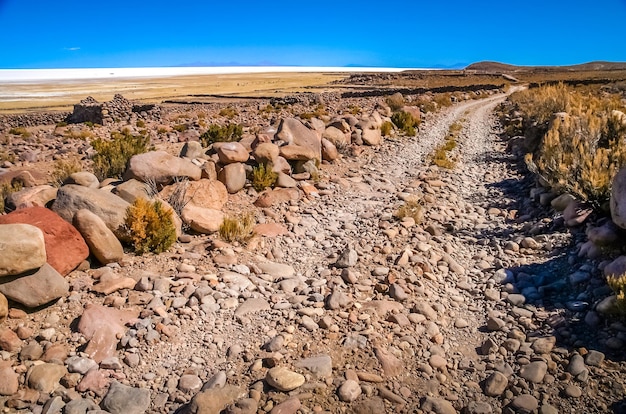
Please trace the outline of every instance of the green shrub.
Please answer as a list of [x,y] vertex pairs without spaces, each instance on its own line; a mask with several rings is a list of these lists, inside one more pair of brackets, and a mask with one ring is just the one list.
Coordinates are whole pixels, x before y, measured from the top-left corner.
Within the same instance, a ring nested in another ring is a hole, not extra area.
[[252,184],[253,188],[258,191],[262,191],[267,188],[275,185],[278,178],[278,174],[272,170],[272,165],[261,164],[256,167],[253,167],[252,174]]
[[384,136],[390,136],[391,133],[393,129],[393,123],[389,121],[385,121],[381,126],[381,134]]
[[125,220],[126,227],[132,248],[136,254],[143,254],[149,252],[160,253],[165,251],[171,247],[176,240],[176,230],[171,210],[164,208],[160,201],[149,201],[139,196],[127,209]]
[[255,220],[253,215],[251,212],[247,212],[235,217],[226,217],[219,229],[219,234],[221,238],[228,242],[233,242],[246,243],[253,235]]
[[148,151],[150,139],[148,136],[136,135],[132,135],[128,129],[125,129],[121,132],[112,132],[110,140],[97,139],[92,141],[92,145],[96,153],[93,157],[93,165],[94,173],[100,181],[109,177],[121,177],[125,170],[128,162],[132,156],[143,153]]
[[188,125],[186,124],[177,124],[172,127],[172,128],[178,132],[183,132],[187,130],[188,129]]
[[416,134],[415,127],[419,126],[420,120],[417,119],[411,114],[408,112],[401,111],[393,113],[391,119],[394,125],[407,135],[412,136]]
[[83,171],[83,167],[81,161],[76,157],[72,157],[66,160],[62,160],[60,159],[55,161],[51,175],[53,185],[59,187],[60,187],[65,180],[73,173]]
[[224,126],[216,124],[212,124],[206,132],[201,135],[200,139],[204,147],[207,147],[216,142],[228,142],[239,141],[243,134],[243,129],[242,125],[229,123]]

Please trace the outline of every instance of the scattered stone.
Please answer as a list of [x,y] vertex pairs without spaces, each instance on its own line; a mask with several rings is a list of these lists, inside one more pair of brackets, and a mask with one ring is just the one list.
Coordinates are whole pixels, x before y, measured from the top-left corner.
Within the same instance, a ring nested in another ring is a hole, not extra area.
[[46,394],[49,394],[57,388],[60,380],[67,372],[66,368],[60,365],[47,363],[43,363],[32,367],[29,371],[27,377],[28,385],[33,389]]
[[76,212],[73,222],[78,231],[80,232],[88,246],[91,253],[101,264],[105,264],[119,262],[124,256],[123,248],[120,242],[112,231],[108,228],[103,220],[98,216],[90,211],[85,209],[81,209]]
[[347,402],[351,402],[357,399],[361,395],[362,391],[360,386],[358,382],[353,380],[348,379],[340,386],[337,392],[338,396],[341,401]]
[[136,155],[131,158],[124,176],[124,180],[135,179],[144,182],[150,180],[154,180],[157,184],[161,184],[165,185],[173,182],[175,178],[186,177],[192,180],[200,180],[202,172],[200,168],[192,163],[190,160],[173,156],[164,151],[151,151],[146,153]]
[[305,383],[305,377],[302,375],[295,372],[291,371],[286,368],[281,366],[282,367],[275,367],[269,370],[266,375],[266,380],[269,385],[281,391],[286,392],[293,390],[301,386]]
[[501,373],[496,371],[491,374],[485,381],[485,386],[484,390],[485,394],[492,397],[496,397],[502,395],[506,389],[508,385],[508,380],[506,376]]
[[438,414],[456,414],[457,410],[453,407],[451,403],[445,400],[440,398],[430,397],[425,397],[421,404],[421,409],[425,412],[433,413]]
[[142,414],[146,412],[150,405],[150,391],[146,389],[137,388],[124,385],[118,382],[113,382],[102,402],[102,407],[111,414]]

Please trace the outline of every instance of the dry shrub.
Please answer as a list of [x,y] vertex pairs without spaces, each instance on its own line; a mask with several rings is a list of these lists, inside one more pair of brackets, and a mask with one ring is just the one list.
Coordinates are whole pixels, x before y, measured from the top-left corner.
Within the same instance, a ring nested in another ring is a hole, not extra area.
[[147,152],[149,149],[150,137],[143,135],[132,135],[128,129],[125,129],[121,132],[113,132],[111,135],[111,140],[96,139],[91,143],[96,153],[93,157],[93,163],[94,173],[99,180],[111,177],[121,177],[125,170],[128,162],[132,156]]
[[[526,155],[526,161],[530,170],[540,175],[555,188],[571,192],[583,200],[600,207],[610,198],[611,183],[615,175],[626,163],[626,125],[621,118],[620,113],[626,111],[614,97],[601,97],[596,95],[584,94],[561,85],[539,88],[535,93],[538,101],[547,101],[553,110],[557,109],[561,113],[555,116],[553,112],[536,151]],[[522,106],[526,117],[533,118],[533,113],[537,122],[543,122],[548,116],[547,110],[534,103],[530,102]]]
[[419,126],[420,120],[416,118],[409,112],[400,111],[394,113],[391,118],[391,120],[395,126],[399,128],[403,132],[407,135],[412,136],[416,135],[416,131],[415,128]]
[[206,147],[216,142],[228,142],[239,141],[243,134],[243,126],[239,124],[233,124],[229,123],[223,126],[216,124],[212,124],[206,132],[201,135],[200,140],[203,146]]
[[323,116],[328,115],[328,113],[324,105],[322,104],[318,104],[314,109],[312,112],[308,112],[302,113],[298,115],[301,119],[308,120],[312,119],[313,118],[320,118]]
[[60,187],[63,183],[70,175],[74,173],[83,171],[83,167],[81,162],[78,157],[72,157],[65,160],[60,159],[55,161],[51,175],[52,180],[52,184],[57,187]]
[[230,243],[235,242],[244,243],[248,241],[253,235],[255,223],[254,215],[250,212],[247,212],[240,215],[232,217],[226,217],[219,229],[219,234],[221,238]]
[[393,129],[393,123],[389,121],[384,121],[382,125],[381,126],[381,134],[384,136],[390,136]]
[[149,201],[139,196],[126,211],[125,223],[131,243],[132,247],[136,254],[143,254],[149,252],[160,253],[165,251],[171,247],[176,240],[176,230],[171,210],[164,208],[160,201]]
[[19,191],[23,189],[23,184],[17,181],[11,182],[3,182],[0,186],[0,214],[4,213],[6,207],[5,202],[6,198],[11,194],[15,192]]
[[224,108],[219,111],[219,115],[225,117],[229,119],[233,119],[237,114],[238,116],[238,112],[235,108],[231,107],[228,107]]
[[272,165],[261,164],[256,167],[253,167],[251,179],[253,188],[257,191],[262,191],[267,188],[275,185],[278,178],[278,174],[272,170]]
[[417,200],[407,200],[404,204],[400,206],[395,215],[399,219],[407,217],[413,218],[416,224],[422,222],[424,215],[423,206],[421,202]]
[[614,275],[607,277],[606,281],[608,286],[612,289],[616,296],[616,304],[618,312],[622,315],[626,315],[626,275]]

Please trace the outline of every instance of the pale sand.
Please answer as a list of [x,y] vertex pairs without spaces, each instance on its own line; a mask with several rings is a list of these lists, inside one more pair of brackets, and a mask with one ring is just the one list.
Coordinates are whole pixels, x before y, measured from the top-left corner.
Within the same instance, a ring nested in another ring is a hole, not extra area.
[[135,78],[37,82],[28,83],[8,82],[0,84],[0,113],[11,113],[38,110],[71,110],[72,105],[90,95],[99,101],[108,101],[118,92],[128,99],[156,103],[171,99],[184,99],[194,95],[207,95],[212,94],[242,96],[276,96],[305,91],[323,91],[330,82],[347,77],[349,73],[292,73],[254,73],[207,75],[181,76],[154,78]]

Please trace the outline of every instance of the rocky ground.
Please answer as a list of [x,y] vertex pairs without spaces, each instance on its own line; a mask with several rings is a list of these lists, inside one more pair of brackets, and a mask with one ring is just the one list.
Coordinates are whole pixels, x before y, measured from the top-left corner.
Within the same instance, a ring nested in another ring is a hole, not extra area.
[[[322,178],[307,198],[259,210],[259,221],[283,226],[288,233],[256,240],[253,246],[228,245],[209,235],[189,236],[164,255],[126,256],[122,261],[97,269],[82,268],[69,274],[70,295],[45,308],[29,313],[13,307],[2,327],[16,333],[16,338],[1,332],[0,395],[19,381],[19,393],[0,398],[3,412],[64,413],[106,412],[215,413],[225,408],[227,413],[342,413],[429,412],[505,413],[625,412],[626,368],[623,351],[626,328],[619,320],[604,316],[595,306],[609,294],[601,273],[602,263],[579,258],[576,249],[585,238],[584,229],[565,227],[562,216],[539,197],[542,191],[522,167],[522,160],[509,152],[493,109],[507,97],[498,94],[486,99],[462,102],[425,118],[417,137],[398,137],[322,167]],[[76,326],[109,319],[97,311],[102,304],[131,313],[114,315],[108,325],[120,341],[116,355],[98,363],[84,351],[88,336]],[[452,171],[431,166],[427,156],[441,143],[454,122],[462,123]],[[398,208],[411,199],[423,204],[422,221],[395,218]],[[96,288],[99,283],[131,277],[135,286],[108,290]],[[240,193],[230,200],[232,208],[253,196]]]

